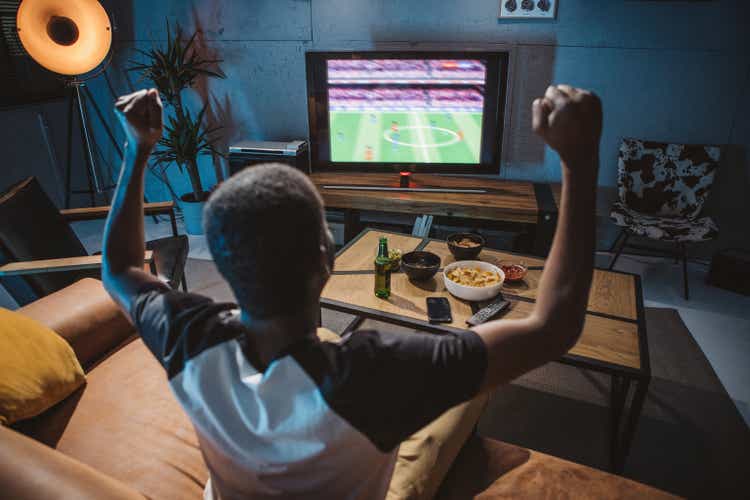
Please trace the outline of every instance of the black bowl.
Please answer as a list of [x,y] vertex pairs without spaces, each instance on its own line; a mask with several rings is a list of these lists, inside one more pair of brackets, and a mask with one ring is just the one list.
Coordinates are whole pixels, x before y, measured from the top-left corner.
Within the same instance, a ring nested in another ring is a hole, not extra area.
[[424,251],[414,251],[402,255],[401,262],[401,268],[411,281],[425,281],[431,278],[440,269],[441,260],[439,256],[433,253]]
[[[447,241],[449,249],[457,261],[462,260],[476,260],[476,259],[485,245],[485,239],[480,235],[472,233],[456,233],[448,236]],[[455,243],[463,239],[467,239],[477,244],[476,246],[470,247],[465,247],[459,246]]]

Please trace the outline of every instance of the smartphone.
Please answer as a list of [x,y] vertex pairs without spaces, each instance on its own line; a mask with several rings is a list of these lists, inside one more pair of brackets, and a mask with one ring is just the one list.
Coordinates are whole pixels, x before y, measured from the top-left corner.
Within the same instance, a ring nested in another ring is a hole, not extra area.
[[448,323],[452,322],[451,308],[448,299],[441,297],[426,297],[428,318],[431,323]]

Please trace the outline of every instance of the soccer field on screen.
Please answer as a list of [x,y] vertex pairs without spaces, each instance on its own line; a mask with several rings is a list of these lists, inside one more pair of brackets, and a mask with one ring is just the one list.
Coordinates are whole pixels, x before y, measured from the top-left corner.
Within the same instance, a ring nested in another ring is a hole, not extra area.
[[478,164],[480,160],[482,112],[434,112],[330,111],[331,147],[331,161],[336,162],[381,162],[414,163]]

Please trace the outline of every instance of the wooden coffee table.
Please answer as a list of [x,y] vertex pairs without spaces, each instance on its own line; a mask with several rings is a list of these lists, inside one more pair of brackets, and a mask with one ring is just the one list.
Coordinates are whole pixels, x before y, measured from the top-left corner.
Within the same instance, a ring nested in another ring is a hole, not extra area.
[[[611,377],[610,412],[610,459],[612,470],[621,471],[641,412],[651,377],[640,276],[633,274],[595,269],[584,327],[579,342],[559,362],[607,374]],[[356,315],[356,319],[349,324],[344,333],[352,331],[366,318],[439,334],[468,328],[465,322],[480,306],[455,298],[446,291],[440,272],[432,280],[422,283],[411,283],[404,273],[394,272],[391,279],[391,297],[386,300],[375,298],[373,291],[373,263],[380,236],[387,236],[390,249],[399,248],[405,253],[414,250],[426,250],[441,256],[443,266],[455,260],[444,241],[376,230],[365,229],[337,253],[334,272],[322,294],[321,307]],[[521,285],[504,284],[503,295],[512,303],[504,318],[522,318],[530,314],[537,296],[537,288],[544,264],[543,259],[484,248],[479,259],[494,263],[503,260],[523,261],[530,269]],[[449,324],[432,324],[428,322],[425,299],[430,296],[446,297],[451,303],[453,322]]]

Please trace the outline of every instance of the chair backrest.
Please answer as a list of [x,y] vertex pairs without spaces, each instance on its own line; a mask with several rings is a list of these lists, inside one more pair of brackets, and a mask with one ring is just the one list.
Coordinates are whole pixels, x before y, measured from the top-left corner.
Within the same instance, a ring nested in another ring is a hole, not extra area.
[[716,169],[719,164],[721,149],[716,146],[674,144],[633,139],[623,139],[619,152],[618,165],[618,191],[620,199],[627,207],[642,213],[665,216],[694,218],[699,214],[713,184]]
[[[87,252],[73,230],[44,191],[36,178],[30,177],[10,187],[0,195],[0,254],[0,258],[8,262],[86,256]],[[13,298],[22,305],[72,284],[82,278],[92,276],[92,271],[80,271],[47,273],[2,279],[2,284]]]

